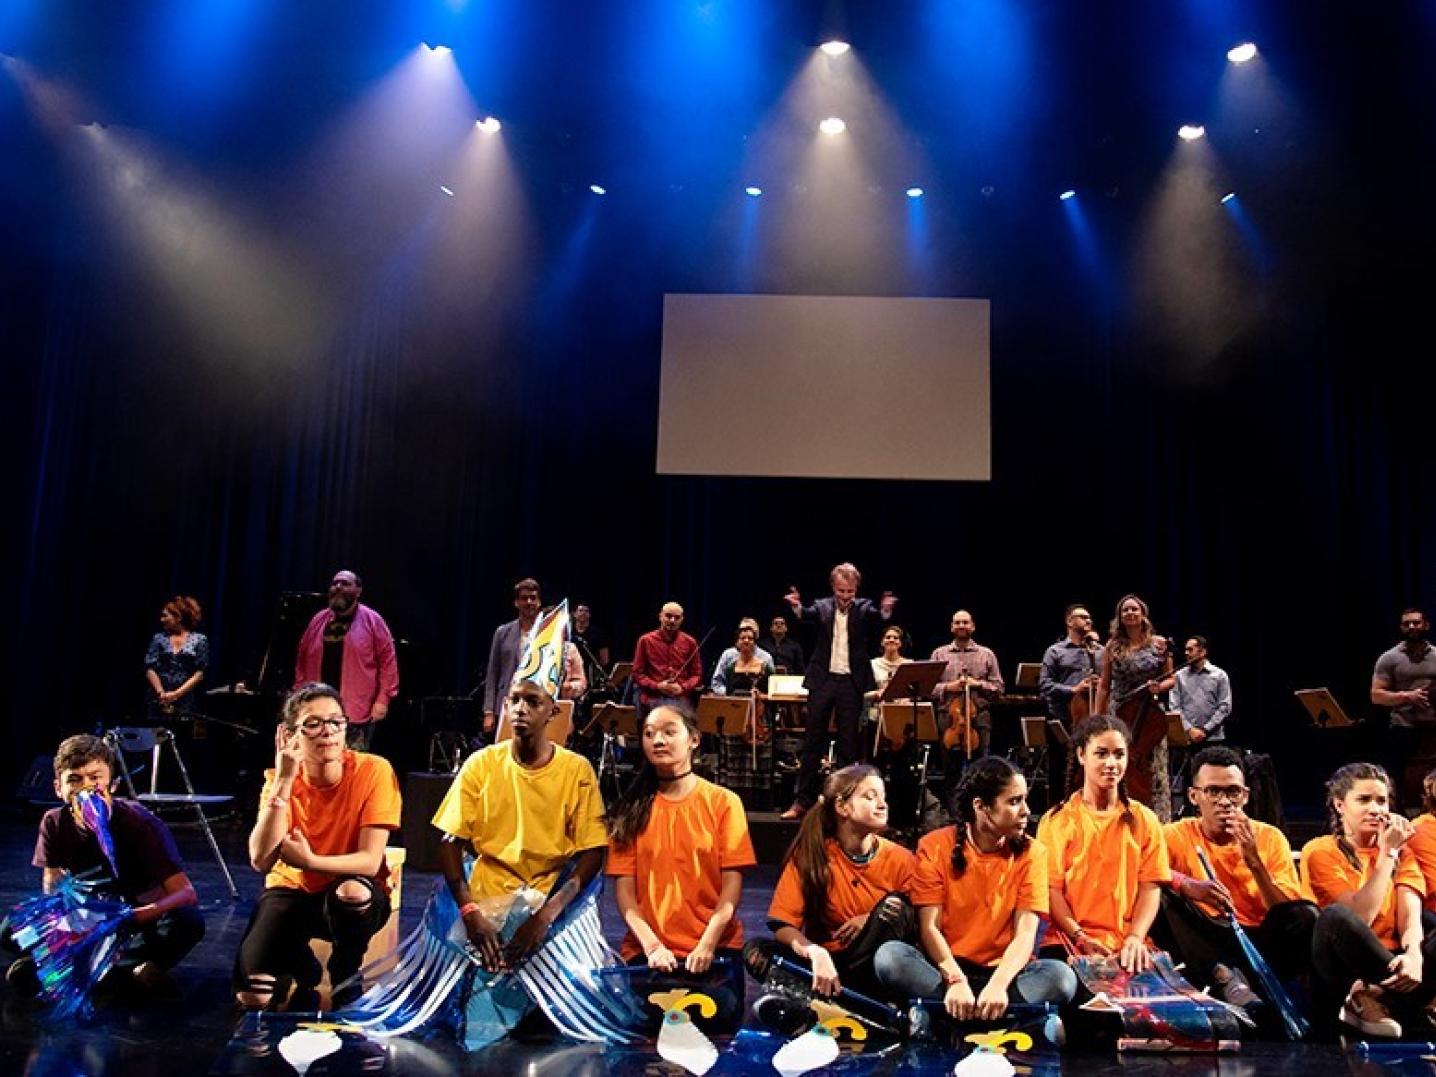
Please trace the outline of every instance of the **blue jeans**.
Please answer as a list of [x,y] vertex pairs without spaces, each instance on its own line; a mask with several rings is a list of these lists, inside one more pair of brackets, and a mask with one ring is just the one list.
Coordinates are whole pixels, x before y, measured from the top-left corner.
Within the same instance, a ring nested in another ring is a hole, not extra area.
[[[941,973],[917,948],[908,943],[892,941],[885,944],[877,951],[874,962],[876,977],[887,991],[901,998],[943,999],[946,989]],[[1075,996],[1078,985],[1076,974],[1065,962],[1047,959],[1038,959],[1029,962],[1016,976],[1009,987],[1009,999],[1016,1002],[1066,1004]],[[994,972],[994,967],[981,966],[958,958],[959,964],[971,982],[974,994],[979,994]]]

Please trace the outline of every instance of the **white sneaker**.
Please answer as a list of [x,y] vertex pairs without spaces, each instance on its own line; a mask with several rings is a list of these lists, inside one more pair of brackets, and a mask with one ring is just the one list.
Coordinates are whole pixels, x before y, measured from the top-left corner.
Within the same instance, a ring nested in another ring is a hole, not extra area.
[[1340,1011],[1339,1018],[1342,1022],[1368,1035],[1399,1039],[1402,1034],[1401,1025],[1393,1018],[1381,999],[1380,988],[1367,986],[1363,981],[1358,980],[1352,986]]

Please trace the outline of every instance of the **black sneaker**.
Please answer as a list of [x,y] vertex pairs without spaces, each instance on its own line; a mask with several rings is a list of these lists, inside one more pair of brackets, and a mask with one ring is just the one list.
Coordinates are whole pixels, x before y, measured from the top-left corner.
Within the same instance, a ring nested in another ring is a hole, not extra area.
[[36,998],[42,993],[42,987],[35,962],[30,956],[22,956],[13,962],[6,971],[6,982],[10,991],[18,997],[28,999]]
[[753,1005],[753,1016],[765,1026],[786,1035],[792,1036],[805,1031],[816,1023],[816,1016],[810,1006],[803,1001],[779,994],[766,994],[759,997]]
[[1213,979],[1223,1000],[1250,1012],[1254,1012],[1264,1007],[1265,1003],[1252,989],[1240,969],[1218,964],[1213,967]]

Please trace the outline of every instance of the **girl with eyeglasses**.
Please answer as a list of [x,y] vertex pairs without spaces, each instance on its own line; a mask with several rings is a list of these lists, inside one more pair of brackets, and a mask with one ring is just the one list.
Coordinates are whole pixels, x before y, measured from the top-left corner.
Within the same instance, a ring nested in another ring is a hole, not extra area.
[[267,772],[258,815],[247,844],[252,867],[266,878],[240,946],[233,977],[237,1002],[249,1009],[281,1006],[294,986],[288,1009],[307,1012],[318,1008],[316,990],[323,973],[308,944],[313,938],[334,944],[327,968],[334,988],[333,1008],[340,1008],[361,994],[362,983],[344,984],[359,971],[369,940],[390,917],[390,901],[385,850],[389,833],[400,827],[401,799],[395,773],[385,758],[345,748],[346,720],[337,690],[317,682],[297,689],[285,700],[275,738],[275,767]]

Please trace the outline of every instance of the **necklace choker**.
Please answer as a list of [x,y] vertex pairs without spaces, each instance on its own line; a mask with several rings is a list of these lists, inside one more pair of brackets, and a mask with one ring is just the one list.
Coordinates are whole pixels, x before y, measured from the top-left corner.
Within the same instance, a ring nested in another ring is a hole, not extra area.
[[676,774],[668,777],[659,776],[658,780],[660,785],[675,782],[692,774],[694,772],[690,766],[690,769],[680,774]]

